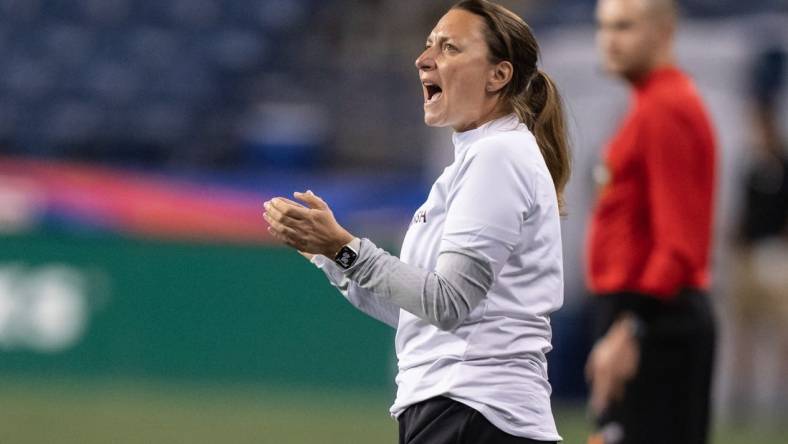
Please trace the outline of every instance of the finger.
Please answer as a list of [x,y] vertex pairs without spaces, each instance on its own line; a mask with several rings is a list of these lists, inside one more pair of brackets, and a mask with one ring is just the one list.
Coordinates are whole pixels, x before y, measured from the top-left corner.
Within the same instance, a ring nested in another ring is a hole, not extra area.
[[605,378],[597,378],[592,387],[591,399],[590,402],[592,410],[596,415],[601,415],[608,406],[610,394],[610,388],[608,382],[603,379]]
[[601,411],[600,406],[600,397],[598,392],[598,388],[592,385],[589,396],[588,404],[591,411],[595,416],[599,416]]
[[282,198],[274,198],[263,205],[267,209],[272,207],[279,211],[280,213],[293,219],[302,220],[307,218],[308,212],[309,210],[300,205],[293,205],[287,202]]
[[299,237],[298,232],[292,228],[284,225],[281,223],[271,218],[268,214],[264,214],[264,217],[269,224],[272,229],[278,234],[286,241],[298,239]]
[[284,225],[292,227],[298,224],[303,219],[298,219],[287,215],[278,209],[275,205],[269,203],[265,203],[265,213],[274,220],[283,224]]
[[307,203],[308,207],[313,209],[324,210],[329,208],[325,201],[324,201],[310,190],[304,193],[298,192],[294,192],[294,197]]
[[309,209],[299,202],[294,201],[284,197],[277,197],[277,199],[279,199],[285,203],[300,208]]

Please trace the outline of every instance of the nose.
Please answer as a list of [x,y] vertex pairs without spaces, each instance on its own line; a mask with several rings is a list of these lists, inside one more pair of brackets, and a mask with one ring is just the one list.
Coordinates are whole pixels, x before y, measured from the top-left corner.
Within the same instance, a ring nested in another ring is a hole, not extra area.
[[431,48],[426,48],[422,53],[415,61],[415,65],[417,69],[427,71],[435,68],[435,63],[434,58],[431,56],[430,51]]

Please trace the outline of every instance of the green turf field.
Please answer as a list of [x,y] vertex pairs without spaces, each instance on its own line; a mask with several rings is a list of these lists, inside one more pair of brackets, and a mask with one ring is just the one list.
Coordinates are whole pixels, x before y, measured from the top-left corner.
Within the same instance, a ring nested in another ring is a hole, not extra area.
[[[396,423],[386,415],[390,396],[386,393],[346,393],[334,390],[277,389],[271,390],[259,387],[230,387],[212,388],[177,385],[159,385],[135,383],[92,382],[88,384],[74,381],[4,381],[0,386],[0,443],[118,444],[129,443],[276,443],[311,444],[396,443]],[[586,429],[582,407],[557,407],[556,414],[560,430],[567,443],[583,443]],[[788,430],[760,435],[745,431],[718,430],[714,443],[722,444],[788,443]]]

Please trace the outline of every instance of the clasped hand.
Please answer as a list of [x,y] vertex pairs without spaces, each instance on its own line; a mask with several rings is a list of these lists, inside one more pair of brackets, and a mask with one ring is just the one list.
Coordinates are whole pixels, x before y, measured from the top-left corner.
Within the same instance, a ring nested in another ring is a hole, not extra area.
[[319,254],[332,258],[342,247],[353,239],[353,235],[338,224],[329,206],[319,197],[309,190],[305,193],[297,192],[293,194],[295,198],[304,204],[282,197],[276,197],[264,203],[264,218],[269,224],[268,232],[277,240],[297,250],[309,258],[313,254]]

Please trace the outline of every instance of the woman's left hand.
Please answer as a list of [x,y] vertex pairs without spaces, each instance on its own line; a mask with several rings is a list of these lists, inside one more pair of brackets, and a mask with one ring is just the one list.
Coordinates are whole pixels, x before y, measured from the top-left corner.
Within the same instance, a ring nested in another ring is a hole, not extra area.
[[355,237],[338,224],[331,210],[323,200],[310,191],[304,193],[294,192],[295,198],[305,203],[306,206],[294,201],[282,197],[278,197],[264,203],[265,210],[264,217],[269,224],[269,233],[281,242],[298,250],[302,253],[319,254],[332,258],[346,244]]

